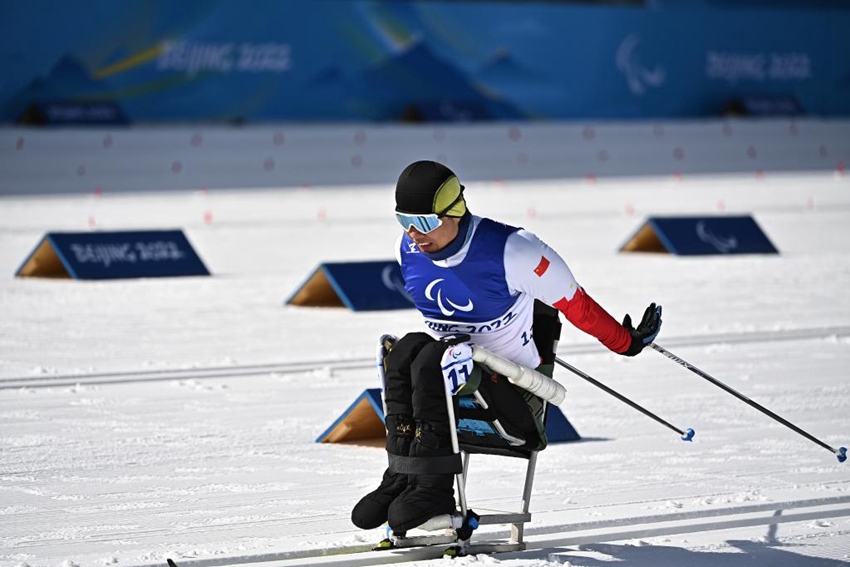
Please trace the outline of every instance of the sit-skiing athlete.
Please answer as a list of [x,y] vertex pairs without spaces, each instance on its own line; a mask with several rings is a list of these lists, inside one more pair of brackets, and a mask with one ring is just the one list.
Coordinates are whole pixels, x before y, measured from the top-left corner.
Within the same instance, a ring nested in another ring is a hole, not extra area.
[[[472,342],[514,363],[535,369],[541,361],[532,334],[533,305],[536,299],[559,310],[572,325],[598,339],[607,349],[625,356],[635,356],[657,336],[661,323],[661,307],[650,303],[636,329],[627,314],[621,325],[578,284],[563,258],[531,232],[469,213],[458,177],[447,166],[431,161],[416,161],[402,170],[395,189],[396,215],[404,231],[395,247],[406,289],[424,319],[428,332],[412,332],[399,339],[385,357],[386,451],[392,456],[427,458],[453,454],[441,361],[448,344],[437,339],[449,335],[466,334]],[[373,529],[387,522],[395,534],[402,534],[436,516],[455,512],[454,474],[406,474],[392,471],[392,466],[385,471],[379,487],[362,498],[352,510],[352,522],[361,529]],[[527,405],[518,388],[497,374],[481,382],[498,413],[505,414],[523,436],[537,431]]]

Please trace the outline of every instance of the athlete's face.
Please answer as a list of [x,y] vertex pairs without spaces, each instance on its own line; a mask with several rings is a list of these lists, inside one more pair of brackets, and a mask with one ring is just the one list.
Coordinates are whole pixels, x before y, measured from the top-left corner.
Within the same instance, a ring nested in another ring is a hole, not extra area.
[[442,224],[431,232],[423,233],[411,226],[407,233],[421,251],[429,253],[437,252],[441,250],[451,243],[457,235],[459,230],[460,218],[452,217],[442,217]]

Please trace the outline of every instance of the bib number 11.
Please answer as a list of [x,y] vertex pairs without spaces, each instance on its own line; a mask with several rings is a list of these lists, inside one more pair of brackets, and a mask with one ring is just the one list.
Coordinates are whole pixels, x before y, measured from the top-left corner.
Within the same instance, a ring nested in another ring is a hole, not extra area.
[[441,362],[442,371],[446,389],[451,395],[457,394],[470,377],[473,369],[472,348],[468,343],[463,343],[450,346],[444,353]]

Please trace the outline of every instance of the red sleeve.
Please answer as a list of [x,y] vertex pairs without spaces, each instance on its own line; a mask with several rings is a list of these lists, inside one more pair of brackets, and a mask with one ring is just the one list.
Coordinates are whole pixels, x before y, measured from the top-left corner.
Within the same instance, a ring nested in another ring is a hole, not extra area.
[[622,353],[629,349],[631,342],[631,336],[628,331],[586,293],[583,289],[579,288],[570,301],[564,297],[552,305],[560,310],[575,327],[595,337],[608,349],[616,353]]

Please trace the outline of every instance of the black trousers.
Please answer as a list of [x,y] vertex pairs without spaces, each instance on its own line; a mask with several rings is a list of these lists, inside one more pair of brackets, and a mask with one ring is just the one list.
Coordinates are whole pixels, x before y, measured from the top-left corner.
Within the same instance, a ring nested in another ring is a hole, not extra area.
[[[449,421],[441,363],[442,355],[448,346],[425,333],[410,333],[399,339],[387,356],[385,362],[385,400],[388,416],[410,416],[417,422],[427,423],[434,432],[442,436],[449,434]],[[519,389],[499,374],[485,372],[481,380],[479,390],[493,412],[500,420],[509,434],[523,438],[536,440],[538,436],[536,424],[529,408]],[[457,400],[455,399],[455,408],[457,416]]]
[[388,354],[385,361],[385,401],[388,415],[410,416],[416,421],[429,423],[437,432],[448,432],[449,427],[444,386],[440,362],[446,347],[425,333],[410,333],[399,339]]

